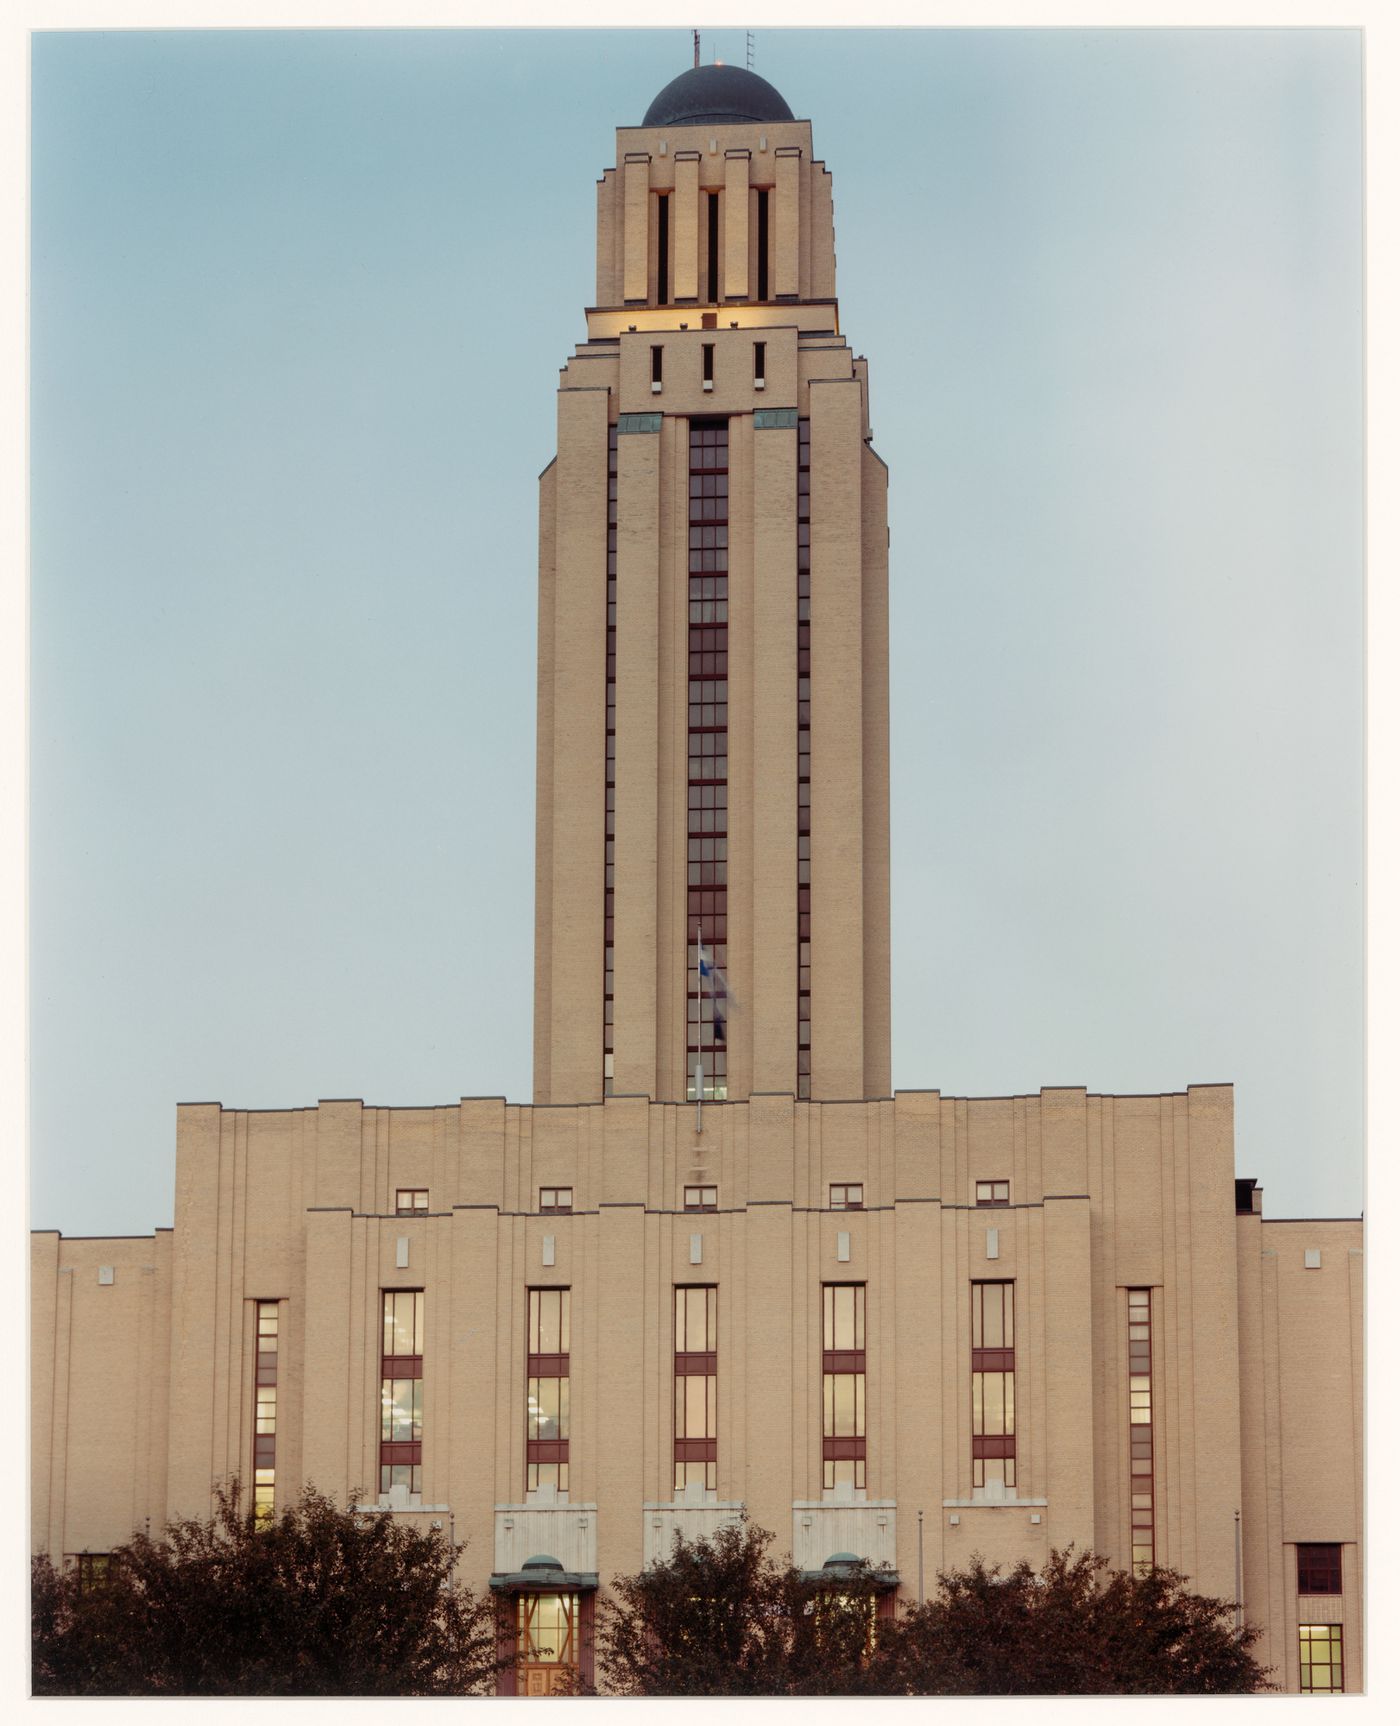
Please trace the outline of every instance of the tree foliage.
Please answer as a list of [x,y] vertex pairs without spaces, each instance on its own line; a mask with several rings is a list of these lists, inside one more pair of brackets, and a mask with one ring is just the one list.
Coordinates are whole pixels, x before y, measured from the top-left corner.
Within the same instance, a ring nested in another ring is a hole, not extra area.
[[610,1596],[601,1603],[596,1641],[605,1689],[614,1694],[644,1696],[763,1695],[820,1694],[866,1689],[863,1657],[870,1635],[878,1578],[867,1566],[859,1566],[843,1579],[839,1593],[769,1556],[773,1535],[742,1518],[705,1539],[687,1542],[677,1532],[670,1558],[633,1575],[615,1577]]
[[276,1519],[259,1524],[242,1508],[237,1481],[218,1493],[213,1519],[178,1521],[158,1540],[140,1534],[113,1552],[105,1579],[85,1585],[76,1570],[60,1571],[45,1556],[34,1560],[32,1575],[33,1691],[41,1695],[457,1695],[493,1689],[498,1664],[494,1608],[453,1581],[453,1556],[442,1531],[416,1529],[388,1515],[357,1516],[310,1488]]
[[1259,1631],[1233,1629],[1234,1605],[1192,1593],[1181,1575],[1160,1569],[1138,1579],[1091,1554],[1054,1553],[1038,1573],[1026,1561],[1005,1572],[975,1559],[965,1570],[940,1573],[934,1598],[889,1619],[876,1616],[879,1574],[862,1565],[834,1582],[813,1578],[769,1557],[772,1535],[743,1521],[698,1542],[675,1539],[671,1557],[634,1575],[618,1577],[600,1615],[598,1650],[605,1689],[626,1695],[1000,1695],[1246,1693],[1267,1687],[1267,1675],[1250,1653]]

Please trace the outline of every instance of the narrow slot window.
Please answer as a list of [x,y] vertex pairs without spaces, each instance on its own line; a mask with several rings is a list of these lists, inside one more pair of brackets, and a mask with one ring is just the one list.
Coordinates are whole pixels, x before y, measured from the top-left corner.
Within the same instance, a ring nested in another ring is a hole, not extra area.
[[421,1502],[422,1474],[424,1299],[423,1291],[385,1290],[382,1296],[383,1323],[381,1397],[380,1501],[386,1501],[396,1486],[407,1492],[409,1504]]
[[717,1450],[716,1400],[717,1396],[717,1288],[712,1286],[675,1288],[674,1375],[675,1379],[674,1490],[681,1493],[692,1483],[710,1491],[716,1488]]
[[1007,1282],[978,1282],[972,1284],[972,1443],[973,1487],[1012,1490],[1017,1486],[1015,1430],[1015,1343],[1014,1284]]
[[762,189],[757,192],[757,297],[761,302],[769,299],[769,191]]
[[657,303],[665,306],[669,300],[669,196],[662,192],[657,199]]
[[1129,1394],[1129,1425],[1132,1569],[1135,1575],[1149,1575],[1155,1562],[1154,1407],[1151,1349],[1151,1290],[1143,1288],[1127,1290]]
[[651,375],[652,389],[654,393],[661,391],[663,380],[663,347],[655,344],[651,349]]
[[827,1284],[823,1286],[823,1342],[822,1371],[823,1419],[822,1455],[824,1491],[846,1484],[859,1491],[866,1488],[866,1428],[865,1284]]
[[765,367],[766,363],[766,343],[757,341],[754,345],[754,383],[756,388],[763,388],[766,381]]
[[553,1485],[561,1495],[569,1489],[570,1320],[570,1290],[566,1288],[536,1288],[528,1290],[526,1491]]
[[719,297],[719,193],[709,191],[707,199],[707,298],[712,304],[717,302]]
[[259,1523],[271,1522],[274,1512],[276,1453],[279,1322],[279,1303],[275,1301],[257,1301],[255,1315],[256,1326],[254,1387],[255,1405],[253,1471],[253,1515]]
[[708,390],[713,388],[714,376],[714,343],[703,343],[702,348],[702,376],[704,387]]

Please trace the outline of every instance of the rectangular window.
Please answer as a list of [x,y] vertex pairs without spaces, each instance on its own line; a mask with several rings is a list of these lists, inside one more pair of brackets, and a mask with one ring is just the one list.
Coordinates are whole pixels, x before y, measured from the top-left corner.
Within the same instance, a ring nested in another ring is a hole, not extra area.
[[829,1191],[831,1210],[850,1210],[863,1208],[863,1183],[831,1184]]
[[539,1196],[539,1208],[542,1213],[567,1213],[573,1210],[573,1191],[571,1187],[557,1187],[555,1188],[541,1188]]
[[380,1490],[381,1500],[397,1487],[405,1489],[411,1502],[422,1500],[422,1463],[424,1314],[424,1291],[386,1290],[382,1294]]
[[766,349],[766,343],[757,341],[754,345],[754,381],[756,385],[764,383],[765,379]]
[[710,191],[707,195],[707,298],[713,304],[719,300],[719,193]]
[[669,194],[659,193],[657,199],[657,301],[659,305],[667,305],[669,298]]
[[866,1484],[866,1428],[865,1284],[824,1284],[823,1289],[823,1489],[832,1489],[843,1483],[862,1490]]
[[704,343],[702,347],[702,373],[703,381],[712,385],[714,376],[714,343]]
[[427,1189],[397,1189],[396,1194],[396,1213],[401,1216],[426,1213],[428,1208],[429,1193]]
[[1297,1547],[1297,1592],[1301,1595],[1340,1595],[1342,1591],[1341,1545],[1337,1543],[1300,1543]]
[[1149,1573],[1155,1562],[1154,1422],[1151,1333],[1151,1290],[1127,1289],[1129,1395],[1128,1424],[1130,1457],[1131,1527],[1132,1572],[1140,1577]]
[[972,1287],[972,1455],[974,1488],[1001,1487],[1010,1490],[1016,1488],[1014,1284],[1009,1282],[973,1282]]
[[678,1493],[692,1483],[713,1491],[716,1486],[717,1437],[716,1414],[717,1374],[717,1288],[680,1286],[675,1288],[674,1365],[675,1411],[674,1440],[674,1488]]
[[569,1288],[533,1288],[528,1290],[526,1491],[553,1485],[560,1494],[568,1492],[570,1303]]
[[70,1556],[76,1566],[80,1591],[85,1592],[104,1585],[110,1576],[111,1562],[109,1553],[84,1551]]
[[522,1592],[515,1600],[517,1680],[516,1694],[528,1696],[545,1696],[570,1693],[579,1666],[580,1595]]
[[769,297],[769,191],[761,188],[757,194],[757,299],[765,302]]
[[663,380],[663,347],[655,344],[651,349],[651,379],[654,387],[660,386]]
[[1009,1180],[978,1181],[975,1186],[975,1199],[978,1206],[1009,1205]]
[[1338,1624],[1299,1624],[1300,1690],[1304,1693],[1340,1693],[1344,1689],[1342,1643],[1342,1626]]
[[717,1210],[717,1186],[687,1186],[684,1190],[684,1207],[687,1211],[710,1210]]
[[259,1522],[270,1521],[274,1514],[279,1322],[279,1302],[259,1300],[255,1304],[255,1357],[254,1390],[255,1405],[253,1471],[253,1514]]

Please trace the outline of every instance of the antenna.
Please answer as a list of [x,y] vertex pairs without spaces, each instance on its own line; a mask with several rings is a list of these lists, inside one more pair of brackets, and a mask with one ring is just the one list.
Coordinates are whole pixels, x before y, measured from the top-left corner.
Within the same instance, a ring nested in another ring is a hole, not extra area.
[[698,29],[694,29],[693,34],[694,68],[698,69],[700,66],[700,33]]
[[755,47],[754,33],[746,30],[746,62],[747,68],[751,73],[754,69]]

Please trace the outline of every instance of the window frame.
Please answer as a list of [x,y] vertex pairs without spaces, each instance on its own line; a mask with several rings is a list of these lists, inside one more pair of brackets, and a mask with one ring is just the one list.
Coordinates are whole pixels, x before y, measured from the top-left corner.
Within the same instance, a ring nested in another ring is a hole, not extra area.
[[976,1180],[974,1187],[974,1203],[977,1208],[987,1208],[1006,1207],[1010,1205],[1010,1179]]
[[561,1214],[573,1214],[573,1186],[540,1187],[538,1208],[540,1214],[548,1215]]
[[395,1216],[421,1216],[427,1214],[429,1207],[429,1189],[421,1188],[395,1188]]
[[[1299,1687],[1302,1694],[1342,1694],[1345,1690],[1345,1663],[1344,1626],[1339,1622],[1312,1621],[1298,1624]],[[1329,1657],[1324,1663],[1304,1659],[1304,1651],[1325,1640]],[[1311,1682],[1309,1676],[1320,1668],[1326,1670],[1332,1681],[1322,1684]],[[1325,1638],[1318,1636],[1317,1632],[1328,1632]]]
[[[855,1182],[829,1183],[829,1209],[833,1211],[857,1211],[865,1209],[864,1196],[864,1180]],[[850,1197],[852,1193],[857,1194],[855,1198]],[[838,1202],[838,1193],[842,1196]]]
[[[718,1210],[718,1186],[713,1184],[683,1186],[683,1210],[687,1212],[713,1212]],[[692,1196],[697,1194],[703,1196],[697,1199]],[[710,1197],[704,1198],[707,1193]]]
[[[1298,1542],[1296,1546],[1296,1565],[1297,1593],[1301,1596],[1325,1596],[1334,1597],[1343,1595],[1342,1542]],[[1320,1580],[1322,1585],[1314,1586]]]

